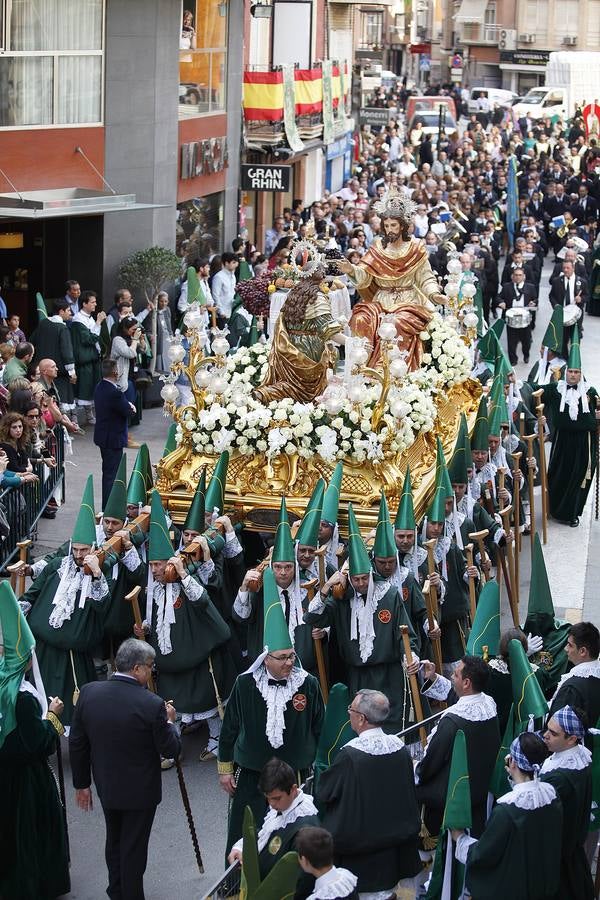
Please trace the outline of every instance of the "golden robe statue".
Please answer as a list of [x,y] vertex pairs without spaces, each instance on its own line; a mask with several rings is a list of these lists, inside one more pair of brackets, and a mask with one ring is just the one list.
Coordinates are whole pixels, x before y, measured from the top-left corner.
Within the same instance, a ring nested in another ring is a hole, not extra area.
[[343,343],[342,325],[333,318],[330,304],[325,293],[320,290],[320,284],[323,274],[321,270],[316,277],[304,279],[289,292],[276,324],[269,358],[267,374],[263,382],[254,392],[254,396],[266,405],[272,401],[290,397],[301,403],[311,402],[324,391],[327,383],[327,370],[336,366],[337,354],[331,342],[335,338],[338,343]]
[[406,361],[410,372],[421,366],[422,346],[419,334],[429,323],[434,306],[430,298],[440,299],[440,289],[436,278],[430,266],[423,241],[415,238],[394,241],[384,246],[384,242],[378,237],[357,265],[340,266],[356,284],[361,300],[354,306],[349,325],[353,334],[367,338],[373,350],[367,365],[377,368],[380,360],[380,339],[377,332],[382,315],[394,313],[398,337],[402,338],[401,349],[407,352]]

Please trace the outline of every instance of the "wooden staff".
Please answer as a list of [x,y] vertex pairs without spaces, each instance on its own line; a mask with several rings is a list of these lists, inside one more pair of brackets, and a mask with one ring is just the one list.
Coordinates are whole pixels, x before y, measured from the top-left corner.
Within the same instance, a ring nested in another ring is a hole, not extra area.
[[[538,403],[536,407],[538,431],[537,434],[538,438],[540,466],[542,513],[542,537],[544,546],[547,542],[548,495],[547,486],[547,475],[545,451],[545,436],[543,419],[544,403]],[[533,396],[538,400],[543,394],[543,389],[533,392]]]
[[521,451],[511,454],[514,465],[513,472],[520,477],[513,477],[513,519],[515,527],[515,545],[517,553],[516,560],[516,571],[518,574],[518,554],[521,550],[520,515],[520,478],[521,472],[520,465]]
[[[415,674],[408,675],[417,722],[422,722],[424,717],[417,678]],[[406,662],[407,667],[413,664],[412,650],[410,645],[408,625],[401,625],[400,630],[402,637]],[[425,747],[427,740],[427,732],[424,726],[420,726],[419,732],[422,745]]]
[[322,588],[326,581],[326,563],[325,558],[327,550],[327,545],[324,545],[317,549],[315,555],[318,563],[319,583],[320,588]]
[[[109,551],[120,554],[123,549],[121,536],[116,534],[91,553],[96,556],[99,566],[102,566]],[[121,530],[131,534],[136,528],[140,528],[142,531],[147,532],[150,526],[150,513],[143,512]],[[92,574],[88,566],[86,564],[83,568],[86,575]]]
[[[435,623],[439,623],[439,615],[437,587],[429,581],[429,585],[426,597],[428,612],[428,619],[430,631],[435,627]],[[426,548],[428,561],[428,570],[430,576],[436,573],[436,567],[434,555],[434,550],[437,543],[437,539],[432,539],[424,542],[423,546]],[[436,669],[442,675],[442,659],[441,642],[440,638],[431,639]]]
[[469,540],[476,542],[479,550],[482,569],[482,583],[485,583],[487,579],[483,570],[483,566],[488,558],[485,548],[484,542],[489,534],[489,529],[484,529],[477,532],[469,533]]
[[[503,526],[506,536],[506,556],[508,563],[508,572],[510,584],[507,581],[507,590],[513,619],[513,623],[516,628],[520,627],[519,622],[517,593],[515,586],[516,578],[515,555],[513,549],[513,542],[508,537],[510,530],[510,518],[512,507],[508,505],[500,514],[503,521]],[[502,552],[505,548],[497,548]]]
[[[474,621],[476,610],[476,600],[475,581],[473,577],[469,576],[469,587],[470,607],[471,625]],[[470,566],[474,565],[473,555],[474,547],[472,543],[470,543],[465,548],[467,559],[467,565]]]
[[[138,598],[142,588],[138,585],[132,589],[132,591],[125,595],[124,600],[130,603],[132,608],[135,624],[142,629],[143,625]],[[148,688],[154,693],[156,693],[156,687],[152,673],[151,671],[148,678]]]
[[525,436],[525,413],[521,412],[519,415],[519,433],[522,440],[524,440]]
[[270,564],[273,551],[273,547],[271,547],[267,555],[263,561],[254,567],[260,577],[253,579],[249,579],[247,585],[249,592],[256,593],[262,588],[262,576],[264,572]]
[[25,591],[25,583],[26,579],[25,570],[27,563],[28,548],[32,545],[32,541],[28,539],[16,542],[16,545],[19,549],[19,561],[7,567],[7,570],[10,574],[10,580],[12,589],[17,597],[21,596]]
[[[528,481],[530,512],[530,536],[531,552],[533,553],[536,529],[535,514],[534,479],[534,470],[528,464]],[[528,460],[534,458],[533,449],[533,442],[536,438],[536,434],[524,436],[528,449]]]
[[[322,638],[313,638],[313,642],[317,664],[318,675],[324,702],[327,704],[329,695],[327,674],[323,649]],[[319,584],[318,579],[313,579],[308,582],[302,584],[299,586],[307,592],[307,598],[310,603],[314,597],[316,588]]]
[[342,600],[344,597],[347,585],[349,568],[349,562],[347,559],[343,564],[339,571],[342,576],[344,576],[345,581],[333,585],[332,591],[332,595],[335,600]]
[[[189,543],[186,547],[182,547],[176,555],[180,555],[186,558],[185,562],[192,561],[198,561],[203,553],[200,537],[208,539],[216,533],[223,535],[225,530],[221,522],[208,527],[204,533]],[[179,580],[179,576],[173,563],[168,563],[165,568],[164,578],[167,583],[174,583]],[[227,514],[233,524],[243,520],[244,514],[239,510],[235,510]]]
[[504,509],[505,503],[504,499],[502,498],[501,493],[505,489],[506,471],[504,467],[499,467],[498,470],[499,481],[498,500],[500,513]]

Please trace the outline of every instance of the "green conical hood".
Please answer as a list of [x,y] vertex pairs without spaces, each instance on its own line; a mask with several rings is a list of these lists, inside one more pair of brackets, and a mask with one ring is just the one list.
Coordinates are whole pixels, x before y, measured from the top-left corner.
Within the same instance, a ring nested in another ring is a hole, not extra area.
[[257,318],[256,316],[252,316],[248,339],[248,346],[251,347],[258,343],[259,338],[258,335]]
[[140,504],[145,505],[147,502],[147,494],[153,485],[153,479],[148,447],[144,442],[139,449],[135,461],[133,470],[128,483],[126,502],[131,505]]
[[216,507],[219,512],[219,516],[223,514],[228,465],[229,461],[229,451],[223,451],[220,456],[214,469],[206,493],[205,503],[207,514],[211,514]]
[[397,550],[394,538],[394,531],[391,523],[387,501],[383,489],[381,493],[378,518],[375,539],[373,549],[373,557],[382,558],[396,557]]
[[471,799],[465,733],[461,730],[455,733],[442,827],[442,831],[450,829],[470,829],[472,824]]
[[249,264],[245,259],[241,259],[239,263],[238,273],[238,277],[239,281],[244,281],[252,279],[253,277],[252,271]]
[[198,274],[193,266],[187,268],[187,300],[188,304],[191,304],[197,300],[201,305],[206,305],[206,298],[199,279]]
[[487,403],[485,395],[481,395],[475,425],[471,437],[471,450],[488,451],[489,447],[489,429]]
[[352,576],[363,575],[371,572],[371,562],[360,532],[353,508],[352,503],[348,503],[348,508],[349,556],[348,555],[349,569],[349,574]]
[[113,485],[103,511],[103,516],[120,520],[125,521],[127,514],[127,487],[126,464],[126,455],[123,453]]
[[448,474],[452,484],[468,484],[468,476],[467,471],[468,467],[473,467],[466,417],[462,412],[453,455],[451,461],[448,466]]
[[466,649],[467,654],[484,658],[484,647],[487,646],[490,659],[498,654],[500,639],[500,606],[499,587],[497,581],[489,581],[484,586],[480,594]]
[[337,523],[341,488],[343,473],[343,462],[339,461],[336,465],[324,495],[323,506],[321,515],[322,520],[334,525]]
[[561,353],[563,344],[564,313],[561,304],[554,307],[548,326],[541,342],[543,346],[556,353]]
[[524,649],[520,641],[514,639],[509,642],[509,658],[513,697],[515,723],[526,723],[532,714],[536,719],[546,715],[548,711],[548,704],[544,697],[541,688],[528,660]]
[[169,427],[168,433],[164,447],[162,456],[164,457],[174,451],[177,447],[176,438],[176,433],[177,425],[174,421]]
[[410,469],[409,465],[407,467],[403,487],[394,527],[398,530],[414,530],[416,526]]
[[170,559],[174,553],[172,544],[169,535],[169,529],[166,520],[165,512],[161,500],[160,495],[156,489],[152,494],[151,501],[151,517],[149,533],[149,538],[148,561],[150,562]]
[[0,583],[0,631],[2,635],[3,653],[0,657],[0,749],[6,738],[16,727],[15,706],[22,680],[35,646],[35,640],[19,604],[8,581],[3,579]]
[[288,518],[285,496],[281,500],[279,521],[275,535],[272,557],[272,562],[295,562],[296,558],[295,549]]
[[571,339],[571,343],[568,357],[567,368],[581,370],[582,368],[580,345],[579,325],[575,322]]
[[436,467],[434,491],[427,513],[428,521],[437,522],[444,522],[446,517],[445,504],[447,499],[453,497],[453,491],[445,461],[443,449],[439,436],[437,442]]
[[350,718],[347,711],[352,699],[345,684],[335,684],[330,690],[322,728],[319,738],[315,762],[315,773],[320,773],[330,767],[341,748],[350,740],[356,736],[350,725]]
[[534,545],[531,566],[531,573],[527,617],[540,616],[548,617],[554,620],[555,612],[542,547],[537,531],[534,537]]
[[278,591],[272,567],[268,567],[263,574],[264,629],[263,634],[263,640],[264,648],[271,652],[293,649],[293,647]]
[[[490,328],[477,342],[477,348],[481,360],[493,366],[498,350],[498,336],[494,328]],[[504,320],[496,320],[500,321]]]
[[195,532],[202,533],[206,530],[205,515],[206,474],[206,466],[204,466],[185,520],[182,531],[190,530]]
[[515,737],[524,730],[523,725],[516,725],[514,717],[514,705],[511,705],[510,711],[505,729],[497,755],[489,789],[495,798],[501,797],[510,790],[510,786],[505,768],[505,759],[510,750],[510,747]]
[[510,424],[510,419],[504,391],[504,379],[500,373],[496,373],[494,377],[488,410],[489,435],[498,436],[502,435],[502,427]]
[[312,547],[316,549],[318,546],[318,541],[319,529],[322,516],[322,509],[325,486],[325,482],[323,478],[319,478],[307,505],[302,521],[296,535],[296,540],[298,544]]
[[83,493],[77,518],[72,534],[72,542],[80,544],[93,545],[96,541],[96,530],[95,511],[93,487],[93,478],[90,474],[87,479],[85,488]]
[[46,305],[43,296],[38,292],[36,295],[36,306],[38,317],[38,322],[48,318]]
[[260,869],[256,830],[253,813],[248,805],[244,810],[243,828],[243,847],[241,884],[239,896],[247,900],[272,900],[277,897],[283,900],[290,900],[294,895],[298,877],[301,873],[296,852],[288,852],[279,859],[269,871],[264,880],[260,881]]
[[497,318],[490,327],[490,331],[494,331],[499,342],[505,329],[506,322],[504,318]]

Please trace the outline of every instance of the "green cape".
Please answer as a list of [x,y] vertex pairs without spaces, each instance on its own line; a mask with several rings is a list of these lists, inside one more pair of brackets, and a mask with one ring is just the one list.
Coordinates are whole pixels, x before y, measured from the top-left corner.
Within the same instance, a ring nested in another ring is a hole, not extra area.
[[19,604],[8,581],[3,579],[0,583],[0,626],[3,644],[3,653],[0,657],[0,749],[6,738],[16,728],[16,719],[15,710],[17,698],[23,678],[35,647],[35,640]]

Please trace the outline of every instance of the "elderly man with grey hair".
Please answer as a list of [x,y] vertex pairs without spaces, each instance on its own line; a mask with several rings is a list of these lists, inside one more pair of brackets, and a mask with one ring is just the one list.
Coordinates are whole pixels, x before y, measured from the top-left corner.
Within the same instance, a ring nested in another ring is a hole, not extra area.
[[91,780],[93,776],[106,821],[106,840],[105,853],[109,881],[107,891],[109,897],[144,900],[143,877],[146,866],[148,842],[157,805],[161,802],[161,756],[171,758],[178,757],[181,746],[175,708],[147,689],[155,656],[155,650],[144,641],[133,638],[122,642],[116,656],[116,672],[108,681],[88,683],[82,687],[69,734],[69,749],[77,806],[86,811],[92,810]]
[[348,709],[351,726],[358,736],[344,746],[329,769],[320,776],[317,793],[317,802],[324,811],[322,818],[323,826],[333,835],[336,865],[347,867],[358,876],[358,895],[365,900],[386,900],[395,896],[394,887],[403,880],[403,887],[412,886],[412,879],[421,869],[418,851],[420,822],[411,757],[402,740],[395,736],[384,733],[382,726],[390,713],[389,699],[381,692],[363,689],[357,693]]

